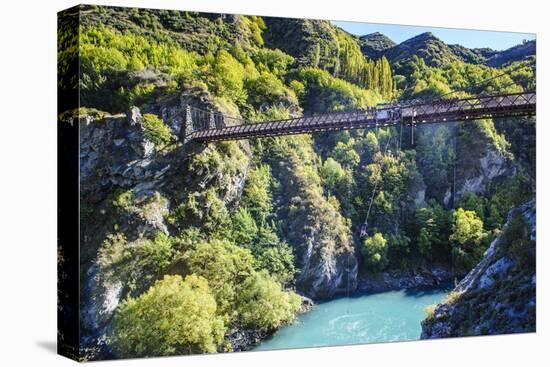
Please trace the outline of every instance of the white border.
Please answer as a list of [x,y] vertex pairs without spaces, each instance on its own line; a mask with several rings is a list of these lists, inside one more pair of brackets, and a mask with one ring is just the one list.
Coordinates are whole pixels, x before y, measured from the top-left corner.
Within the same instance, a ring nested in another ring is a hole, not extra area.
[[[53,353],[56,336],[56,45],[56,12],[76,4],[72,1],[53,0],[36,2],[13,0],[4,2],[1,13],[0,99],[2,108],[0,115],[0,195],[1,290],[0,307],[0,366],[22,365],[61,366],[74,363]],[[538,334],[488,337],[270,352],[239,353],[209,356],[180,357],[112,362],[121,366],[139,365],[178,366],[306,366],[313,365],[352,366],[433,365],[456,366],[507,366],[540,365],[547,361],[548,313],[548,273],[541,262],[549,262],[547,240],[548,199],[539,192],[546,189],[549,179],[543,169],[550,144],[542,144],[543,139],[549,139],[548,110],[543,101],[547,100],[550,81],[547,77],[549,38],[547,11],[542,1],[496,1],[464,0],[446,1],[396,0],[392,1],[246,0],[159,0],[127,1],[90,1],[105,5],[118,5],[340,20],[537,33],[538,81],[537,155],[539,164],[538,183],[538,329]]]

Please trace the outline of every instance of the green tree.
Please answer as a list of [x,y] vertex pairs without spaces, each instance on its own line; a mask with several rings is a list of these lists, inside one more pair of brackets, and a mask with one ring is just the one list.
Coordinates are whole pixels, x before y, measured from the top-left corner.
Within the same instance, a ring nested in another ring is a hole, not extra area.
[[417,239],[417,243],[419,251],[423,256],[427,258],[431,258],[432,256],[432,244],[433,242],[431,237],[432,237],[427,227],[422,227],[419,232]]
[[246,326],[260,330],[273,330],[282,325],[293,321],[299,309],[301,302],[300,297],[293,292],[287,292],[283,291],[280,284],[265,271],[255,273],[244,281],[240,292],[238,296],[238,302],[237,307],[241,322]]
[[263,224],[271,213],[272,209],[272,199],[270,190],[271,172],[268,165],[262,165],[249,171],[243,192],[242,201],[242,205],[246,207],[258,224]]
[[165,272],[173,259],[174,252],[172,239],[160,231],[151,238],[141,237],[130,243],[124,235],[120,233],[107,236],[100,249],[98,255],[98,263],[100,267],[100,271],[109,279],[121,281],[125,284],[125,291],[132,295],[146,289],[151,283]]
[[246,208],[241,207],[237,211],[232,217],[232,221],[231,232],[230,236],[232,241],[236,244],[243,247],[252,248],[257,237],[258,233],[258,228],[256,225],[256,223],[249,212]]
[[485,220],[485,208],[487,203],[485,198],[479,196],[472,192],[467,192],[464,196],[460,201],[459,206],[465,210],[474,211],[476,214],[482,221]]
[[480,261],[487,246],[483,241],[487,236],[483,229],[483,221],[478,217],[474,211],[469,211],[459,208],[454,214],[454,222],[449,240],[453,243],[452,257],[453,265],[457,268],[468,271],[476,265]]
[[260,251],[257,256],[260,264],[260,268],[266,269],[274,278],[284,286],[286,286],[293,283],[297,271],[294,264],[294,255],[291,247],[285,243],[281,243],[274,246],[267,247]]
[[186,256],[185,263],[190,273],[206,278],[215,296],[220,312],[228,315],[231,320],[235,315],[235,310],[234,306],[236,287],[252,274],[257,266],[257,263],[250,250],[237,246],[226,240],[214,239],[208,242],[204,241],[197,244],[193,250]]
[[257,66],[258,70],[261,72],[268,72],[273,74],[278,77],[282,77],[286,74],[288,65],[294,61],[294,58],[278,49],[266,49],[262,48],[256,50],[252,56],[252,58]]
[[136,298],[127,298],[119,305],[113,319],[113,329],[111,337],[112,345],[119,356],[128,358],[203,353],[215,353],[222,342],[225,331],[223,319],[216,314],[217,309],[215,300],[211,293],[207,282],[204,278],[193,275],[187,276],[184,281],[180,275],[166,275],[163,279],[158,281],[147,292]]
[[233,101],[242,101],[245,97],[244,86],[245,70],[242,64],[237,60],[227,51],[221,50],[216,56],[212,64],[210,72],[207,77],[207,82],[209,86],[218,96],[225,97]]
[[152,114],[143,114],[143,125],[145,129],[145,133],[147,138],[152,141],[156,145],[161,146],[170,143],[174,138],[171,129],[165,124],[163,120],[156,115]]
[[353,168],[359,164],[360,160],[360,156],[354,148],[355,140],[351,139],[346,143],[339,141],[332,151],[331,156],[337,161],[344,166],[348,168]]
[[365,264],[368,270],[372,272],[376,272],[384,270],[388,263],[387,252],[387,242],[383,235],[377,232],[372,236],[367,237],[363,242],[362,253]]
[[472,244],[476,245],[479,244],[486,234],[483,231],[483,221],[477,216],[476,212],[469,210],[465,210],[462,208],[458,208],[454,215],[454,223],[452,228],[452,232],[449,238],[452,242],[455,242],[461,245]]
[[251,79],[246,83],[246,87],[248,94],[248,102],[254,106],[257,106],[261,107],[267,104],[277,104],[281,103],[286,104],[298,105],[298,101],[296,96],[293,91],[285,86],[281,80],[269,72],[263,72],[256,78]]
[[336,192],[340,189],[349,189],[351,179],[351,175],[346,172],[338,162],[331,157],[329,157],[323,164],[320,170],[321,177],[326,187],[332,192]]
[[416,242],[420,254],[429,260],[433,260],[437,259],[446,261],[450,260],[450,254],[451,250],[449,246],[449,241],[450,231],[452,224],[451,212],[446,210],[434,200],[429,200],[425,208],[418,208],[415,212],[413,229],[415,229]]

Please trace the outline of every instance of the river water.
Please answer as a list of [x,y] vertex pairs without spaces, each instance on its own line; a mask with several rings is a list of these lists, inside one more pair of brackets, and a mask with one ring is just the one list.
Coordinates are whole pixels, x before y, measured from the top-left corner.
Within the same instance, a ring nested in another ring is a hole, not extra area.
[[410,290],[392,291],[354,297],[344,297],[321,303],[315,305],[311,311],[300,316],[294,324],[281,328],[270,338],[261,343],[255,350],[266,350],[325,346],[415,340],[419,339],[421,332],[420,321],[426,317],[424,309],[429,305],[443,301],[449,289],[434,289],[432,290]]

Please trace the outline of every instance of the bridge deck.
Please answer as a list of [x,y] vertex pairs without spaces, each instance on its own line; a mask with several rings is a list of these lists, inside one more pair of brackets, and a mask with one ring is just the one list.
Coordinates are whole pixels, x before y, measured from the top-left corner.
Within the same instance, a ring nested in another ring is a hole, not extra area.
[[358,129],[404,125],[408,126],[426,123],[436,123],[473,120],[488,118],[532,115],[536,114],[536,92],[531,92],[467,98],[461,99],[443,100],[405,105],[392,105],[385,107],[343,112],[339,112],[281,120],[258,123],[247,123],[243,120],[233,120],[238,124],[231,126],[225,126],[227,120],[222,115],[210,116],[210,124],[192,122],[204,128],[192,132],[190,138],[197,141],[231,140],[304,133],[335,130]]

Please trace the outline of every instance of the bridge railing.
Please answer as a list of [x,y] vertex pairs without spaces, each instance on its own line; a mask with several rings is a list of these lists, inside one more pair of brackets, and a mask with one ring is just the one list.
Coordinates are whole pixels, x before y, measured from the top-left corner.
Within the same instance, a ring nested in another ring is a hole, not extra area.
[[422,118],[428,118],[429,121],[443,119],[454,114],[462,118],[466,118],[469,113],[475,113],[477,117],[485,111],[490,112],[492,116],[498,115],[500,109],[505,114],[513,115],[516,113],[522,113],[526,109],[532,110],[532,106],[536,104],[536,92],[523,92],[500,95],[492,95],[480,96],[457,99],[443,99],[435,101],[430,101],[413,104],[402,108],[402,114],[404,118],[409,119],[417,118],[417,122],[422,122]]

